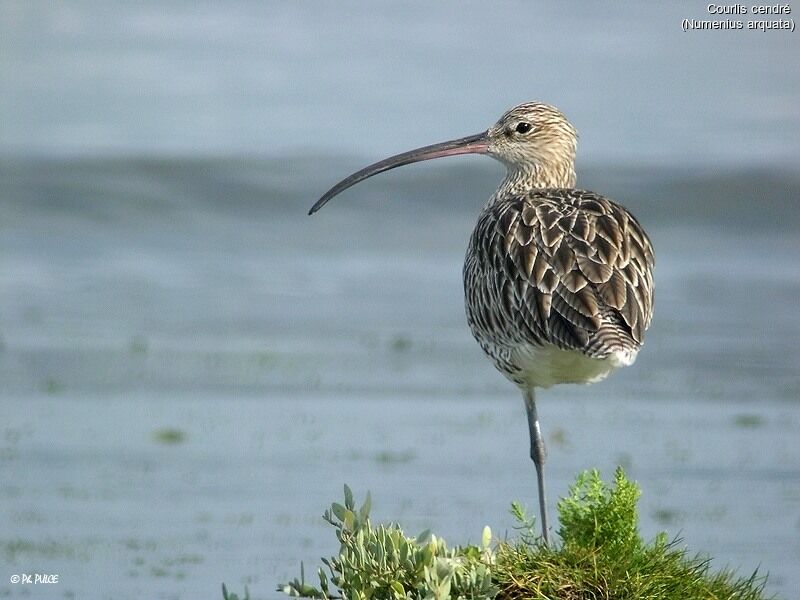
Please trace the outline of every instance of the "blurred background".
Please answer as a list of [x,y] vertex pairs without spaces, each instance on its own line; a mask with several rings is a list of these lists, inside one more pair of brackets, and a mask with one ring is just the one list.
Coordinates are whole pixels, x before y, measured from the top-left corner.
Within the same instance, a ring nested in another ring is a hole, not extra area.
[[[275,586],[337,551],[336,539],[319,516],[347,482],[360,498],[371,489],[376,519],[399,520],[414,534],[428,527],[454,544],[478,541],[485,523],[499,536],[512,532],[508,504],[516,498],[536,510],[536,486],[519,392],[494,371],[470,336],[463,312],[461,265],[472,225],[504,171],[487,158],[464,157],[407,167],[371,180],[338,198],[312,219],[305,213],[322,192],[351,171],[390,154],[483,130],[513,104],[538,98],[560,107],[580,130],[578,182],[628,206],[650,233],[657,252],[655,319],[636,365],[593,387],[568,386],[541,392],[540,413],[549,445],[550,508],[582,469],[598,467],[607,479],[619,463],[642,486],[641,531],[648,540],[661,530],[714,557],[714,567],[771,573],[766,589],[788,599],[800,586],[800,327],[796,309],[800,288],[800,79],[798,34],[785,31],[681,31],[682,18],[707,19],[706,3],[438,2],[51,3],[3,0],[0,14],[0,598],[214,598],[222,581],[239,593],[247,583],[254,598],[276,598]],[[58,585],[10,585],[12,573],[59,573]]]

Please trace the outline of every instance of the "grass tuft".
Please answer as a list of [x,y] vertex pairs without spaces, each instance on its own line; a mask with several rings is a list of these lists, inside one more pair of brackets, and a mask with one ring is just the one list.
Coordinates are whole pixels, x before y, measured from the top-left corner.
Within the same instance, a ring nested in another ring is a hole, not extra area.
[[341,547],[338,555],[322,561],[325,566],[316,571],[317,584],[307,583],[302,565],[300,577],[277,588],[292,597],[357,600],[384,599],[443,600],[447,598],[477,600],[588,600],[613,599],[686,600],[764,600],[765,578],[755,573],[743,579],[730,570],[712,572],[709,558],[690,554],[677,539],[669,541],[663,532],[648,544],[639,535],[636,505],[641,492],[635,483],[627,479],[620,466],[611,485],[604,482],[597,471],[580,473],[568,496],[558,503],[560,544],[546,547],[536,532],[536,523],[517,502],[510,509],[517,521],[515,540],[493,540],[489,527],[484,528],[481,544],[448,548],[444,540],[427,532],[415,537],[407,536],[397,524],[374,525],[369,521],[370,497],[356,510],[352,491],[346,486],[344,504],[334,503],[323,517],[334,528]]
[[577,600],[616,598],[646,598],[656,600],[700,599],[717,600],[762,600],[766,580],[755,572],[750,578],[739,578],[731,571],[712,572],[709,558],[698,555],[690,555],[677,539],[668,542],[666,534],[660,534],[649,544],[644,542],[638,532],[636,505],[640,492],[638,486],[626,478],[622,469],[618,467],[613,488],[603,482],[596,471],[580,474],[568,497],[559,503],[561,545],[549,548],[529,540],[498,544],[493,575],[499,587],[498,599],[515,600],[523,598]]

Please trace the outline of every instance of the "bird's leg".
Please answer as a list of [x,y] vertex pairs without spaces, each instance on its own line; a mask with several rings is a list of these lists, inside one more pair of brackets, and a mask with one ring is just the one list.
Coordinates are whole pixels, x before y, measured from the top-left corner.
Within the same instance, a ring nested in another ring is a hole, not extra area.
[[542,532],[542,535],[545,545],[549,545],[547,519],[545,485],[544,476],[544,465],[546,457],[545,443],[541,431],[535,401],[535,397],[533,388],[525,392],[524,397],[526,407],[530,437],[530,455],[535,465],[537,474],[539,500]]

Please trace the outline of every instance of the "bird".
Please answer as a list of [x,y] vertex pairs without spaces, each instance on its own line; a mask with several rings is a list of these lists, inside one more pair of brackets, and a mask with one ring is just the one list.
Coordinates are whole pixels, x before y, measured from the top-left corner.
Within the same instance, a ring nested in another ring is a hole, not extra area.
[[537,410],[537,390],[565,383],[589,384],[601,381],[618,368],[633,365],[653,316],[654,247],[640,223],[626,208],[601,194],[576,188],[575,162],[578,136],[576,129],[560,110],[543,102],[526,102],[506,111],[494,125],[480,133],[418,148],[386,158],[354,173],[330,188],[309,210],[311,215],[344,190],[376,174],[410,163],[463,154],[485,154],[506,166],[506,175],[481,211],[469,241],[463,269],[466,318],[472,334],[497,369],[520,389],[525,404],[530,442],[530,456],[535,465],[543,544],[549,545],[545,476],[546,447]]

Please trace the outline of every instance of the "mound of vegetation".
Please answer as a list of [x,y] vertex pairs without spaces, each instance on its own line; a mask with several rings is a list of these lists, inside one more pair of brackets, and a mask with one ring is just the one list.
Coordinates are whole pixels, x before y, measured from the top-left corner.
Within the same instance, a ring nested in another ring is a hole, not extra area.
[[[669,541],[663,532],[648,544],[639,535],[636,505],[641,491],[619,468],[613,485],[605,484],[596,470],[579,475],[568,496],[558,503],[560,545],[545,546],[534,532],[534,523],[516,502],[511,509],[518,522],[519,537],[515,540],[493,540],[489,527],[484,528],[480,546],[471,545],[449,548],[443,539],[426,532],[411,538],[397,524],[372,524],[369,519],[370,495],[357,510],[350,489],[345,485],[344,504],[333,503],[323,518],[334,528],[340,544],[339,555],[322,560],[315,585],[307,583],[301,569],[301,577],[277,588],[292,597],[357,600],[445,599],[496,600],[546,599],[550,600],[637,599],[664,600],[761,600],[765,579],[756,574],[744,579],[729,571],[711,572],[708,558],[689,554],[676,540]],[[238,599],[224,591],[227,600]]]

